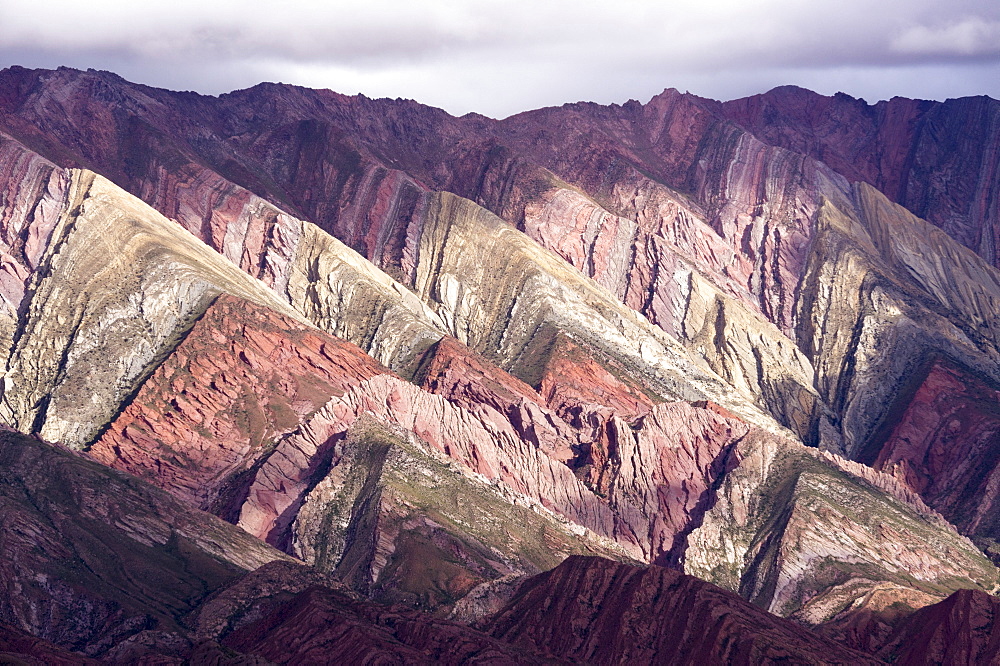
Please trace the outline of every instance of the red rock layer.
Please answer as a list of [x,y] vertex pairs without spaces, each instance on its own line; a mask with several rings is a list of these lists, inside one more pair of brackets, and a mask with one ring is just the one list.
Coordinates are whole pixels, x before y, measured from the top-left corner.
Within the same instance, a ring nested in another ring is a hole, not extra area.
[[929,504],[967,534],[1000,538],[1000,518],[996,517],[1000,492],[1000,391],[973,375],[943,360],[934,362],[908,402],[895,412],[894,426],[878,448],[869,451],[875,468],[892,474],[903,481]]
[[591,470],[598,492],[605,493],[624,527],[618,527],[618,539],[628,535],[649,547],[644,553],[646,561],[662,565],[677,564],[683,560],[687,534],[700,524],[703,514],[713,505],[716,483],[738,463],[732,449],[750,431],[750,427],[738,418],[724,416],[710,409],[696,407],[683,401],[658,405],[647,415],[630,425],[615,417],[608,424],[608,462]]
[[656,400],[646,393],[638,382],[629,378],[626,370],[620,367],[611,359],[605,359],[603,364],[584,349],[565,336],[560,334],[556,338],[544,369],[539,390],[548,405],[567,422],[581,429],[594,413],[600,412],[606,421],[613,413],[629,422],[648,413]]
[[306,492],[320,479],[316,477],[336,461],[336,445],[362,415],[368,415],[416,434],[421,440],[475,472],[537,502],[572,521],[621,544],[632,556],[649,561],[672,557],[683,552],[685,535],[710,505],[713,483],[728,469],[730,449],[749,430],[745,423],[681,402],[660,405],[633,427],[614,417],[608,424],[607,461],[593,473],[598,480],[595,488],[580,481],[569,467],[554,459],[495,410],[464,409],[392,376],[384,375],[369,380],[342,397],[331,401],[297,432],[279,442],[275,450],[254,472],[238,522],[245,530],[281,548],[288,548],[289,530]]
[[269,453],[275,440],[291,431],[334,396],[338,396],[367,379],[387,371],[357,347],[263,307],[228,295],[222,295],[213,303],[180,344],[143,385],[138,394],[88,452],[92,458],[145,479],[202,508],[213,507],[236,475],[251,467],[256,460]]
[[772,616],[732,593],[690,576],[659,567],[639,568],[600,559],[573,556],[553,570],[527,580],[510,603],[484,626],[492,635],[515,644],[536,647],[558,657],[584,663],[736,664],[818,663],[829,664],[876,664],[875,659],[841,646],[791,622]]
[[485,409],[492,410],[507,419],[525,441],[532,442],[550,457],[565,463],[574,457],[572,446],[576,439],[576,433],[560,418],[548,409],[538,392],[517,378],[493,365],[453,338],[445,336],[430,350],[417,379],[420,386],[429,392],[440,395],[461,408],[479,413]]
[[629,423],[648,413],[654,403],[653,398],[643,392],[641,386],[611,359],[604,358],[602,363],[593,355],[562,334],[557,334],[551,348],[541,376],[539,390],[547,405],[565,422],[576,430],[577,454],[570,464],[582,480],[597,491],[606,494],[611,473],[609,457],[614,429],[610,423],[615,416]]
[[[283,556],[230,524],[187,506],[151,485],[20,433],[0,432],[0,662],[18,664],[173,664],[190,663],[263,665],[267,663],[411,663],[539,663],[532,651],[511,647],[480,632],[415,611],[380,606],[357,598],[336,582]],[[233,646],[252,654],[239,655]]]

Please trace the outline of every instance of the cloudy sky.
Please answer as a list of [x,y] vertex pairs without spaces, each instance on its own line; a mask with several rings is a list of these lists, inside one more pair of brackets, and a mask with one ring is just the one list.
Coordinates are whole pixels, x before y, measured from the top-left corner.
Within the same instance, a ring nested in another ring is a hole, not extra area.
[[407,97],[460,114],[474,110],[497,118],[531,108],[581,100],[606,103],[648,99],[669,86],[720,100],[739,97],[791,83],[829,94],[841,91],[872,102],[897,95],[934,99],[981,94],[1000,99],[1000,0],[654,0],[370,0],[361,3],[338,0],[147,0],[90,0],[86,1],[0,0],[0,66],[54,67],[59,65],[112,70],[131,80],[164,87],[215,94],[269,80],[379,97]]

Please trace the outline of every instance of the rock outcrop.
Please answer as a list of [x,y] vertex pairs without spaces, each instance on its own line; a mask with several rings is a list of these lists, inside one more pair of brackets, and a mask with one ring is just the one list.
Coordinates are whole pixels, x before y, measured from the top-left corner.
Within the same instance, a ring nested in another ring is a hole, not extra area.
[[719,112],[772,145],[778,145],[819,159],[850,180],[867,182],[882,191],[887,197],[939,227],[994,266],[998,265],[996,196],[1000,155],[996,150],[1000,127],[1000,103],[984,96],[934,102],[897,97],[871,105],[841,93],[828,98],[800,88],[785,86],[767,93],[720,104]]
[[984,540],[987,545],[1000,539],[1000,527],[994,517],[997,498],[997,452],[1000,445],[1000,391],[993,384],[941,358],[929,360],[929,367],[912,377],[916,390],[903,395],[893,419],[886,424],[884,441],[874,441],[867,453],[875,458],[864,461],[878,469],[889,472],[922,496],[928,503],[953,523],[964,533]]
[[[472,114],[459,119],[419,104],[269,84],[215,98],[137,86],[105,72],[0,71],[0,348],[5,356],[0,417],[10,427],[57,441],[156,484],[190,507],[207,508],[273,545],[340,576],[362,594],[471,618],[490,614],[523,579],[574,553],[593,553],[684,568],[741,594],[758,606],[819,626],[874,654],[907,613],[965,587],[994,590],[997,570],[946,521],[996,551],[996,399],[1000,392],[1000,273],[996,269],[998,106],[986,98],[936,103],[896,100],[872,107],[842,95],[823,99],[791,88],[723,104],[668,90],[643,105],[573,104],[496,121]],[[442,655],[441,636],[456,636],[469,659],[507,659],[508,648],[449,626],[438,635],[409,615],[387,618],[313,572],[269,593],[219,622],[240,625],[195,637],[182,627],[149,628],[86,649],[108,660],[219,658],[230,647],[277,659],[283,638],[293,661],[357,635],[359,659],[390,645],[410,657]],[[781,658],[728,624],[741,638],[701,646],[719,659]],[[582,660],[600,647],[570,636],[554,657]],[[655,628],[627,625],[660,647],[689,617]],[[330,631],[302,619],[311,612],[332,622]],[[519,523],[519,534],[504,529],[499,514]],[[185,541],[169,557],[192,554]]]
[[951,664],[995,664],[1000,662],[1000,628],[997,624],[1000,599],[977,590],[959,590],[940,603],[922,609],[903,619],[876,655],[891,663],[909,665],[932,663]]
[[226,652],[256,657],[269,664],[327,663],[332,659],[346,663],[467,664],[490,664],[503,663],[534,664],[553,663],[541,651],[528,647],[514,646],[463,625],[400,607],[381,606],[359,599],[330,578],[302,572],[302,568],[275,563],[261,568],[216,594],[202,606],[198,615],[199,636],[218,641]]
[[329,472],[307,495],[293,525],[293,553],[322,570],[334,572],[352,588],[378,601],[401,603],[428,611],[450,606],[479,586],[500,579],[523,578],[552,568],[571,554],[593,554],[622,559],[625,550],[494,484],[414,441],[412,435],[369,418],[354,423]]

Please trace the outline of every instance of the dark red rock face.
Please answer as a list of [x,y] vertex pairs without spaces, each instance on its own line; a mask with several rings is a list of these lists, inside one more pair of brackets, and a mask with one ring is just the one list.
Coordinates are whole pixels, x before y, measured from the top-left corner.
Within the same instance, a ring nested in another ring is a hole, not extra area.
[[538,655],[535,649],[510,645],[462,625],[434,619],[418,612],[361,602],[342,592],[322,587],[311,587],[282,603],[273,603],[256,611],[264,617],[232,632],[222,642],[223,646],[245,654],[259,655],[276,664],[331,663],[480,664],[540,664],[553,662]]
[[933,363],[887,437],[869,461],[875,468],[892,473],[920,494],[926,502],[956,525],[966,534],[1000,538],[1000,520],[997,516],[997,501],[1000,496],[1000,391],[968,372],[941,360]]
[[37,638],[8,624],[0,622],[0,663],[9,664],[19,664],[63,666],[99,664],[100,662],[60,648],[54,644]]
[[1000,663],[1000,599],[980,591],[972,590],[959,590],[942,602],[921,609],[901,621],[892,635],[877,655],[890,663],[905,666],[915,666],[925,664],[961,664],[992,666]]
[[210,307],[174,352],[161,364],[124,411],[88,452],[93,459],[139,476],[204,509],[221,507],[227,498],[221,496],[235,476],[268,452],[275,439],[296,429],[302,421],[335,396],[339,396],[366,379],[388,371],[355,346],[258,305],[223,294]]
[[583,663],[733,664],[823,663],[828,664],[875,664],[876,660],[837,644],[791,622],[779,619],[753,606],[740,597],[693,577],[658,567],[639,568],[596,558],[571,557],[557,568],[528,580],[509,604],[484,627],[495,636],[519,645],[536,646],[555,656]]

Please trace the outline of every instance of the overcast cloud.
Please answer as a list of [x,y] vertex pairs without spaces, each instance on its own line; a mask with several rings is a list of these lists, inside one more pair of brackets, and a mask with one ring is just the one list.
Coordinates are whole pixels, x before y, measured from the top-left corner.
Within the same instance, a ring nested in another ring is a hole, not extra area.
[[982,94],[1000,98],[1000,3],[995,0],[902,0],[821,2],[814,0],[680,0],[597,2],[589,0],[378,0],[356,3],[307,0],[248,2],[201,0],[148,1],[98,0],[83,2],[0,0],[0,65],[110,69],[133,81],[214,94],[269,80],[369,95],[412,98],[460,114],[473,110],[499,118],[522,110],[580,100],[620,103],[632,98],[645,101],[668,86],[719,99],[741,97],[784,84],[798,84],[829,95],[840,90],[872,102],[897,95],[935,99]]

